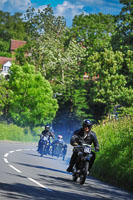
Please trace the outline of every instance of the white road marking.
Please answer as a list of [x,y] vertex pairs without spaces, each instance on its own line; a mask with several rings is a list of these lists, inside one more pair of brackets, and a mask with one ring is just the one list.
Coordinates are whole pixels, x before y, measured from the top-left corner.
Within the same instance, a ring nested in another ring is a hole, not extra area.
[[28,178],[29,180],[35,183],[41,187],[47,190],[48,191],[52,192],[52,190],[41,184],[37,181],[31,178]]
[[9,153],[7,153],[3,156],[5,157],[8,157]]
[[[28,178],[28,179],[36,184],[41,187],[45,189],[50,192],[54,192],[52,190],[43,185],[37,181],[31,178],[26,177]],[[18,149],[14,151],[9,151],[9,153],[7,153],[5,154],[3,160],[4,158],[5,163],[9,163],[7,159],[7,158],[9,154],[10,153],[12,153],[16,151],[17,152],[22,151],[22,149]],[[23,172],[19,170],[12,165],[8,164],[10,165],[7,165],[19,173],[21,173]],[[23,149],[26,150],[37,150],[35,149]]]
[[9,165],[10,167],[19,173],[23,173],[21,171],[16,168],[12,165]]
[[15,151],[19,152],[17,151],[22,151],[22,149],[19,149]]
[[5,157],[4,159],[5,163],[9,163],[7,159]]
[[13,153],[15,151],[9,151],[9,153]]

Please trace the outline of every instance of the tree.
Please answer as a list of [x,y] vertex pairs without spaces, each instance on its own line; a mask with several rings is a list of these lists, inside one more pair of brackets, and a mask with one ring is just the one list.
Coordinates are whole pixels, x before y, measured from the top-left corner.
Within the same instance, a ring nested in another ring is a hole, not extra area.
[[[122,74],[121,73],[121,69],[123,64],[124,58],[123,60],[124,54],[123,56],[122,52],[116,51],[118,52],[113,52],[112,49],[105,49],[104,52],[98,53],[98,52],[93,54],[93,55],[88,58],[88,68],[90,77],[89,98],[89,103],[94,103],[92,104],[99,103],[105,106],[105,110],[107,114],[111,107],[117,104],[126,105],[131,106],[132,99],[132,95],[133,90],[129,89],[126,86],[126,77]],[[98,80],[92,81],[92,77],[94,77],[95,76],[99,76]]]
[[10,14],[11,13],[7,12],[0,11],[0,38],[4,41],[10,41],[10,39],[14,39],[25,40],[26,38],[26,34],[24,26],[24,23],[21,17],[22,17],[22,14],[20,13],[15,13],[14,15],[10,15]]
[[[36,71],[38,71],[50,82],[53,89],[54,93],[59,93],[63,94],[60,96],[61,102],[67,101],[69,95],[67,93],[67,88],[71,88],[72,85],[75,79],[82,75],[84,70],[81,67],[81,61],[85,54],[85,48],[79,43],[77,43],[72,37],[69,41],[68,33],[69,31],[66,27],[64,19],[65,18],[59,17],[56,18],[53,14],[52,8],[49,5],[42,11],[35,12],[34,8],[27,9],[26,19],[27,23],[26,24],[29,37],[27,43],[25,47],[18,50],[16,54],[17,59],[23,64],[25,59],[27,62],[32,64],[36,66]],[[24,51],[29,53],[31,55],[24,58]]]
[[0,117],[1,115],[4,119],[4,115],[5,117],[7,115],[7,111],[9,100],[9,94],[8,90],[9,84],[7,80],[2,76],[0,76]]
[[78,41],[82,42],[83,44],[87,49],[89,55],[90,55],[95,51],[103,51],[104,48],[110,47],[110,44],[111,36],[114,34],[116,25],[115,20],[115,16],[102,14],[103,13],[100,13],[96,14],[92,14],[86,15],[82,14],[78,16],[76,15],[73,20],[73,23],[71,31],[71,35],[73,35],[77,40]]
[[51,122],[55,116],[56,112],[58,108],[57,100],[53,98],[53,92],[50,85],[48,81],[44,79],[40,73],[35,71],[35,67],[32,65],[26,64],[22,66],[21,66],[14,64],[11,67],[9,79],[9,90],[10,96],[8,108],[9,117],[13,120],[14,123],[20,126],[28,126],[32,128],[39,125],[42,125],[48,122]]
[[66,27],[66,23],[64,17],[55,17],[53,13],[53,11],[49,4],[48,4],[46,8],[41,11],[38,9],[36,13],[35,8],[31,8],[31,7],[28,8],[24,17],[25,23],[26,21],[25,25],[26,31],[28,35],[29,39],[31,39],[35,40],[43,34],[50,34],[54,32],[58,35],[59,35],[63,28]]
[[114,51],[121,51],[124,55],[124,61],[121,70],[121,75],[122,73],[125,77],[127,82],[127,87],[132,87],[133,83],[132,76],[133,76],[133,72],[132,68],[133,64],[132,62],[133,52],[133,22],[132,18],[133,12],[133,4],[132,0],[120,0],[120,3],[124,5],[123,6],[122,9],[120,13],[117,17],[117,24],[116,33],[113,35],[112,40],[112,46]]
[[24,23],[22,19],[22,14],[20,13],[15,13],[14,15],[10,15],[10,13],[8,12],[4,12],[0,10],[0,56],[8,57],[12,57],[11,53],[9,52],[10,50],[10,40],[12,39],[21,40],[25,40],[26,38],[26,34],[24,26],[25,21]]
[[121,9],[120,15],[117,16],[117,23],[118,25],[116,31],[115,37],[113,39],[113,45],[115,49],[120,49],[124,50],[124,51],[128,49],[132,50],[133,48],[133,22],[132,18],[133,14],[133,1],[131,0],[120,0],[120,3],[123,4],[122,11]]

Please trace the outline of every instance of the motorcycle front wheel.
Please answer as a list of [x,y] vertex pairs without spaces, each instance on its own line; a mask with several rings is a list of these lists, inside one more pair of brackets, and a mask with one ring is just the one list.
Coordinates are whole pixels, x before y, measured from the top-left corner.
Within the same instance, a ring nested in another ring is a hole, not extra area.
[[43,145],[41,151],[41,157],[43,157],[45,150],[45,145]]
[[72,179],[75,183],[77,181],[78,177],[76,175],[76,174],[72,176]]
[[81,172],[80,177],[80,184],[84,184],[87,176],[87,174],[89,167],[89,162],[85,162],[85,165]]

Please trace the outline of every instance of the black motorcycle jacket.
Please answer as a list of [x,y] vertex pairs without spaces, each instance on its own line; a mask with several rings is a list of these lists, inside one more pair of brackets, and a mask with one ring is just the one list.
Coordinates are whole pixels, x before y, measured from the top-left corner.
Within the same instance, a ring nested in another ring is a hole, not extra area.
[[70,143],[73,147],[74,145],[74,143],[78,143],[82,141],[83,142],[90,145],[93,143],[95,148],[95,149],[99,151],[99,145],[96,134],[95,132],[91,131],[85,136],[84,137],[84,132],[83,128],[76,130],[71,138]]
[[43,130],[41,134],[43,136],[47,136],[45,137],[49,136],[48,137],[50,136],[54,138],[54,134],[48,130]]

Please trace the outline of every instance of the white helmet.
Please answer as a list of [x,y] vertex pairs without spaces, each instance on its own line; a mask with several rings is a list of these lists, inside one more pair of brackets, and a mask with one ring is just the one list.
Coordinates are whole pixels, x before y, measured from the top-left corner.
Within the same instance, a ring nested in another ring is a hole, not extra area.
[[63,136],[62,135],[58,135],[58,139],[63,139]]

